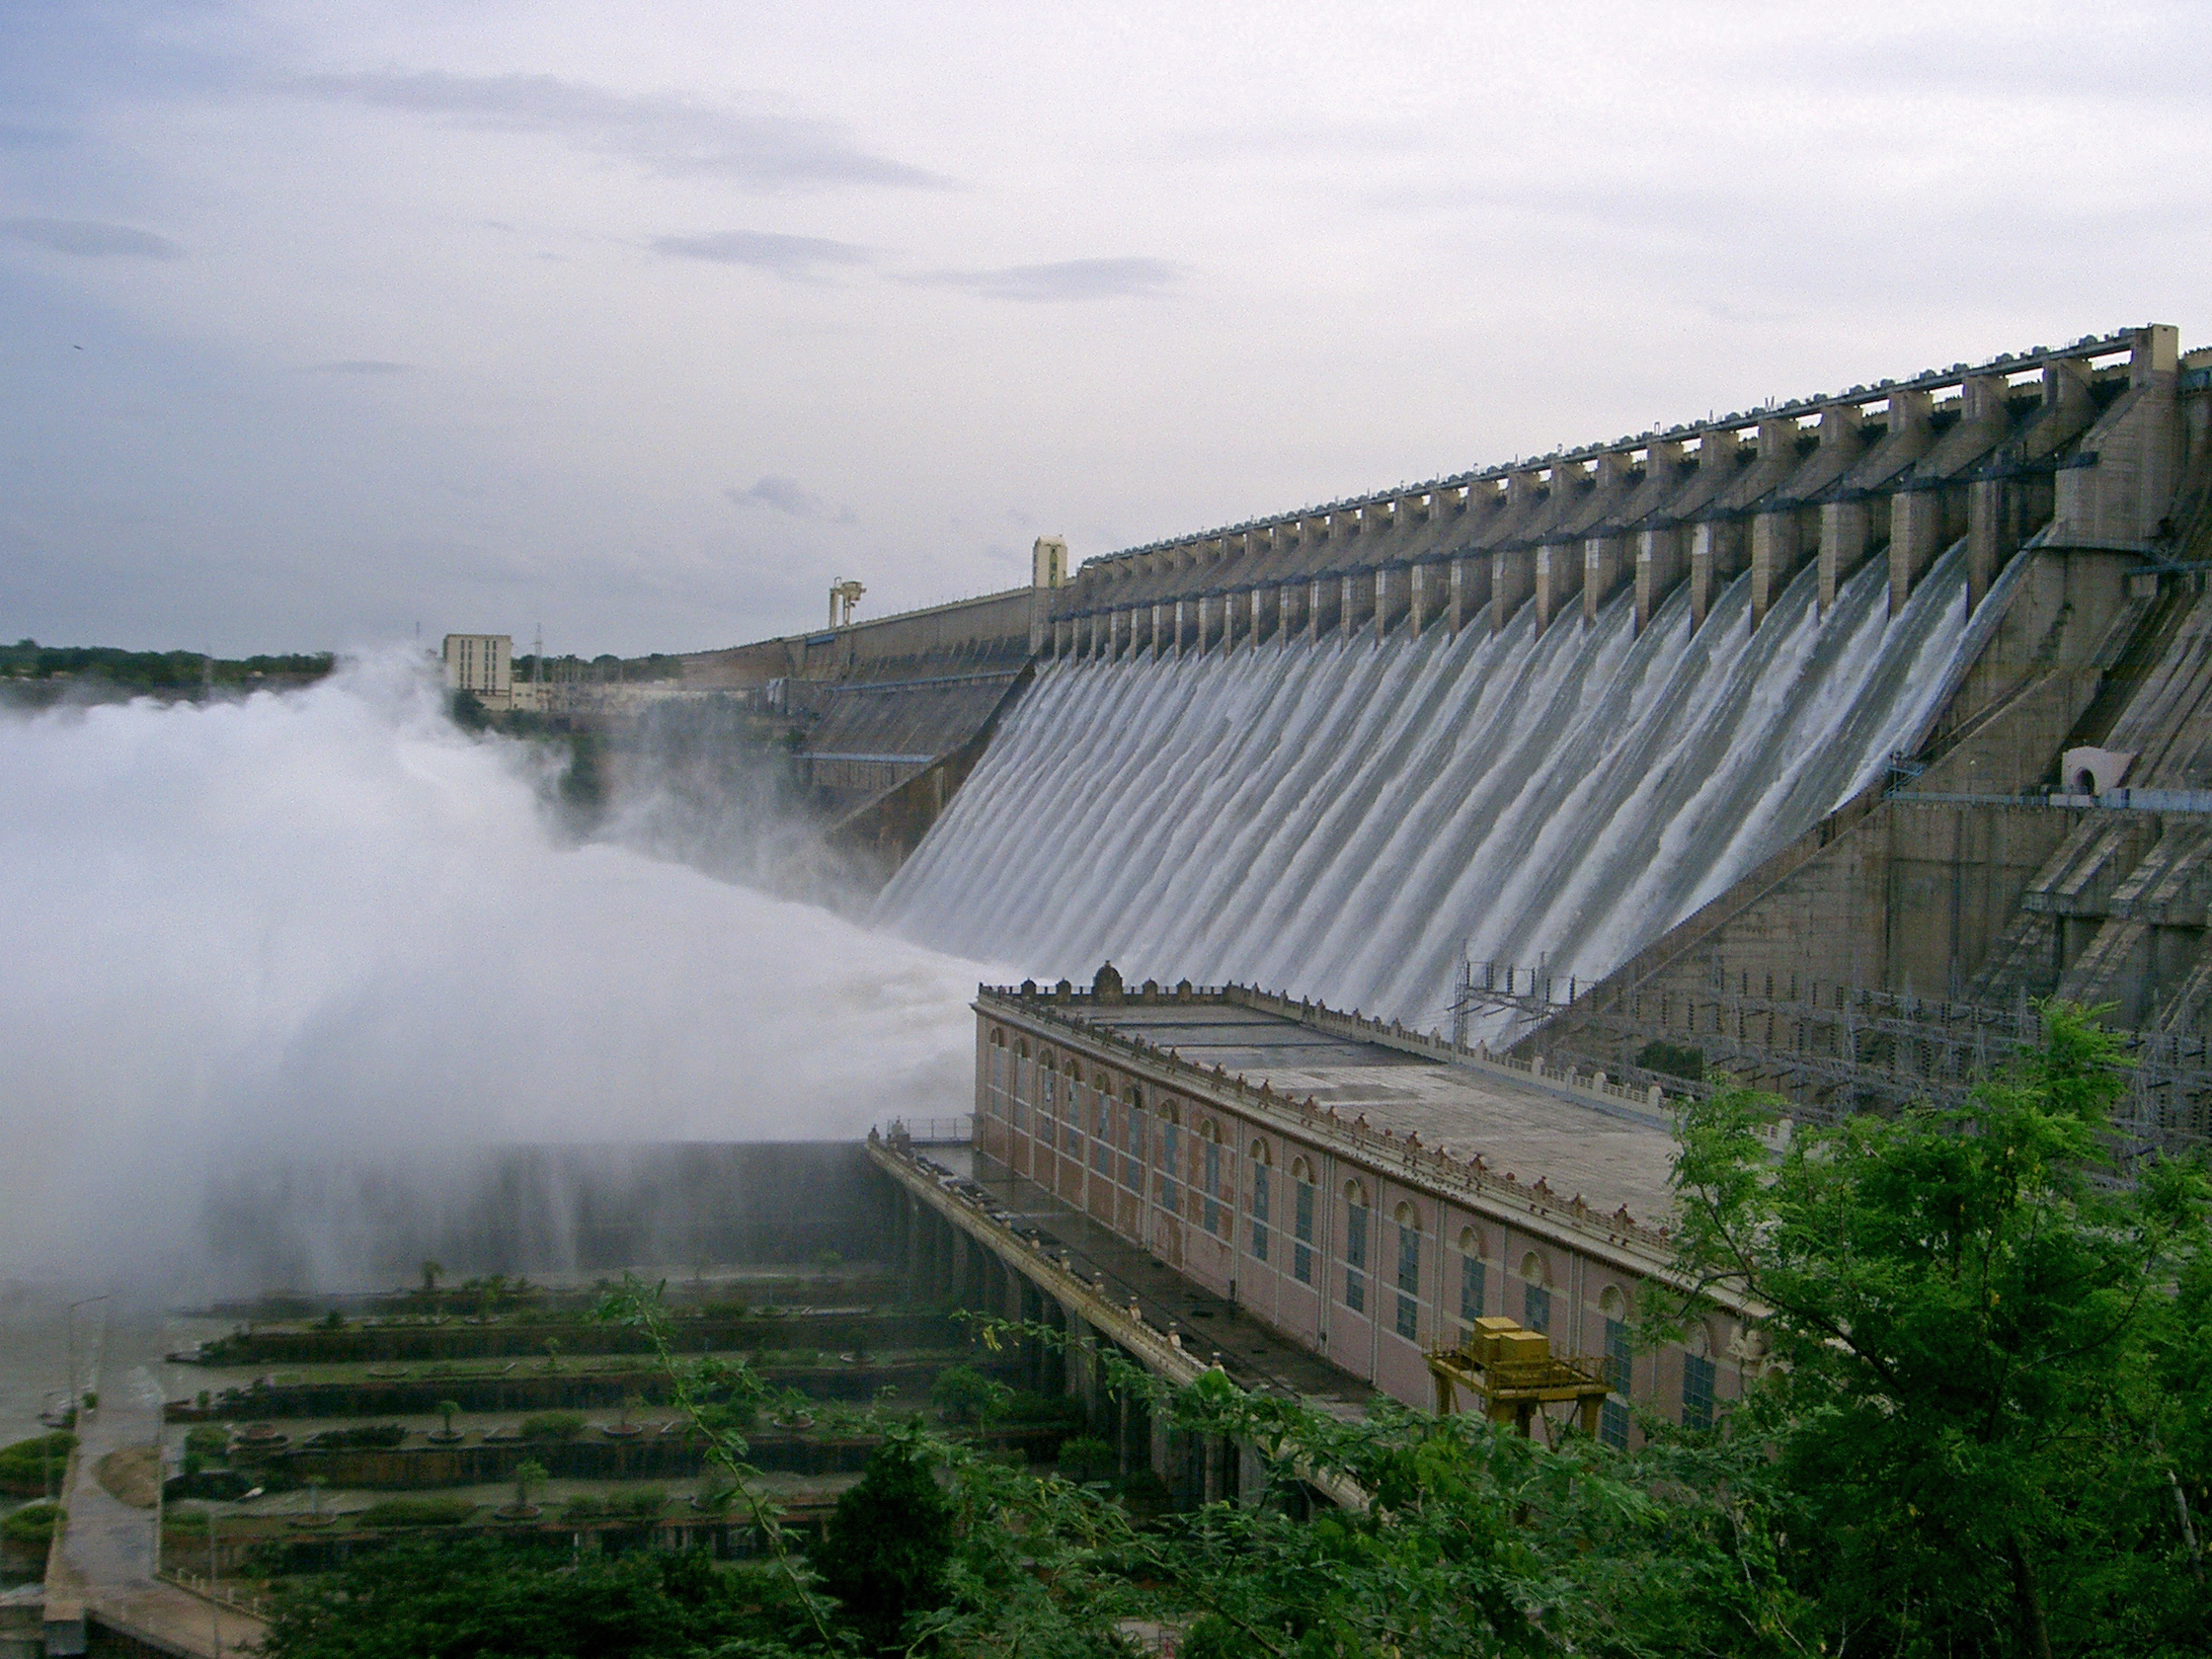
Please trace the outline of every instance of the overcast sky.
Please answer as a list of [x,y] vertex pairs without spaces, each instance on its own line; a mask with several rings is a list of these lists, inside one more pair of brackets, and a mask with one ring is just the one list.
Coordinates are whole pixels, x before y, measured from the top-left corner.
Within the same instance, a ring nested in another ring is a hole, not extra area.
[[1676,421],[2158,319],[2212,342],[2210,9],[2202,4],[1190,6],[577,4],[0,1],[0,635],[240,653],[489,629],[583,652],[705,648],[818,624],[832,576],[865,581],[864,615],[1026,581],[1030,539],[1065,532],[1075,556]]

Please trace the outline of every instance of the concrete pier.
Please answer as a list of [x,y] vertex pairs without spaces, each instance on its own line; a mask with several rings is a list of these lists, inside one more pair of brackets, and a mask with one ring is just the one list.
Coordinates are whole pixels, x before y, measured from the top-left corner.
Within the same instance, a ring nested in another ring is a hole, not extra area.
[[[1085,564],[1073,583],[1049,591],[1055,623],[1040,633],[1055,655],[1134,656],[1146,606],[1154,606],[1153,649],[1187,651],[1368,629],[1502,627],[1530,600],[1543,626],[1575,607],[1587,623],[1632,584],[1639,630],[1685,582],[1693,618],[1701,624],[1722,585],[1749,571],[1753,626],[1761,625],[1789,582],[1814,565],[1822,608],[1867,559],[1886,561],[1892,607],[1902,606],[1939,553],[1963,539],[1968,547],[1970,596],[1977,599],[2030,539],[2131,552],[2147,547],[2173,504],[2185,453],[2183,366],[2175,329],[2158,324],[1722,416],[1132,550]],[[1138,618],[1128,629],[1110,621],[1093,637],[1065,623],[1126,608]]]

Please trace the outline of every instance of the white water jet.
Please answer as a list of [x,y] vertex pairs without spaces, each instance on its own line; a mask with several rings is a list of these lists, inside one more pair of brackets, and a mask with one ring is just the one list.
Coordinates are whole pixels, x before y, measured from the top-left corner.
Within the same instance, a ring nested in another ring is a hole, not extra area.
[[1503,630],[1281,641],[1161,661],[1062,663],[1047,669],[924,843],[879,898],[875,917],[935,948],[1020,965],[1025,976],[1082,979],[1109,957],[1130,982],[1238,980],[1428,1026],[1444,1023],[1460,952],[1593,979],[1611,970],[1877,777],[1893,750],[1917,742],[1968,645],[1963,549],[1940,559],[1896,618],[1887,616],[1887,565],[1868,564],[1820,616],[1816,571],[1800,572],[1759,629],[1749,626],[1749,577],[1733,582],[1694,632],[1685,585],[1637,637],[1630,593],[1617,595],[1588,627],[1573,613],[1539,635],[1529,604]]
[[[0,1052],[9,1057],[0,1110],[0,1277],[56,1272],[189,1281],[210,1248],[209,1185],[357,1156],[424,1168],[464,1161],[471,1147],[518,1143],[796,1141],[849,1138],[888,1117],[961,1113],[971,1099],[972,988],[988,971],[617,845],[569,845],[540,810],[536,756],[522,744],[457,732],[433,681],[410,662],[356,664],[312,689],[201,706],[141,701],[0,720]],[[357,1284],[360,1255],[335,1237],[286,1245],[304,1280]],[[304,1199],[298,1226],[358,1238],[374,1213],[340,1191]]]

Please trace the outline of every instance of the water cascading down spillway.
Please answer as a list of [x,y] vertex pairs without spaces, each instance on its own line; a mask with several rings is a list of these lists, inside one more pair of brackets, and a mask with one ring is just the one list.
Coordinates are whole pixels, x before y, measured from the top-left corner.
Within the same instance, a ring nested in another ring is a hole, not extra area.
[[1883,563],[1862,567],[1821,616],[1816,572],[1801,572],[1760,627],[1751,626],[1749,576],[1729,586],[1701,627],[1693,628],[1686,585],[1637,635],[1631,593],[1617,595],[1590,625],[1571,611],[1540,634],[1532,603],[1502,629],[1288,640],[1193,655],[1049,665],[950,808],[878,900],[877,918],[921,941],[1048,981],[1115,962],[1129,981],[1251,982],[1427,1027],[1445,1023],[1458,958],[1538,962],[1588,981],[1609,971],[1870,783],[1898,749],[1917,745],[1968,646],[1964,550],[1952,548],[1892,618]]

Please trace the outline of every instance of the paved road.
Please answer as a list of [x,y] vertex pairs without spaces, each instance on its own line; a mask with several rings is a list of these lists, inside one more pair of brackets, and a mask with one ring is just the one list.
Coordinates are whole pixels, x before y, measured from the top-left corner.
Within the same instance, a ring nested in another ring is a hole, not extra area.
[[[101,1407],[81,1415],[74,1481],[64,1502],[68,1518],[60,1545],[49,1562],[45,1610],[49,1622],[78,1606],[96,1615],[102,1621],[180,1652],[209,1656],[215,1651],[217,1612],[210,1603],[155,1578],[156,1511],[126,1506],[101,1487],[95,1471],[101,1459],[114,1450],[157,1444],[161,1426],[162,1393],[152,1369],[160,1357],[161,1329],[155,1325],[119,1326],[109,1337],[105,1377],[96,1385]],[[259,1620],[226,1609],[219,1611],[221,1649],[228,1654],[258,1643],[266,1627]]]

